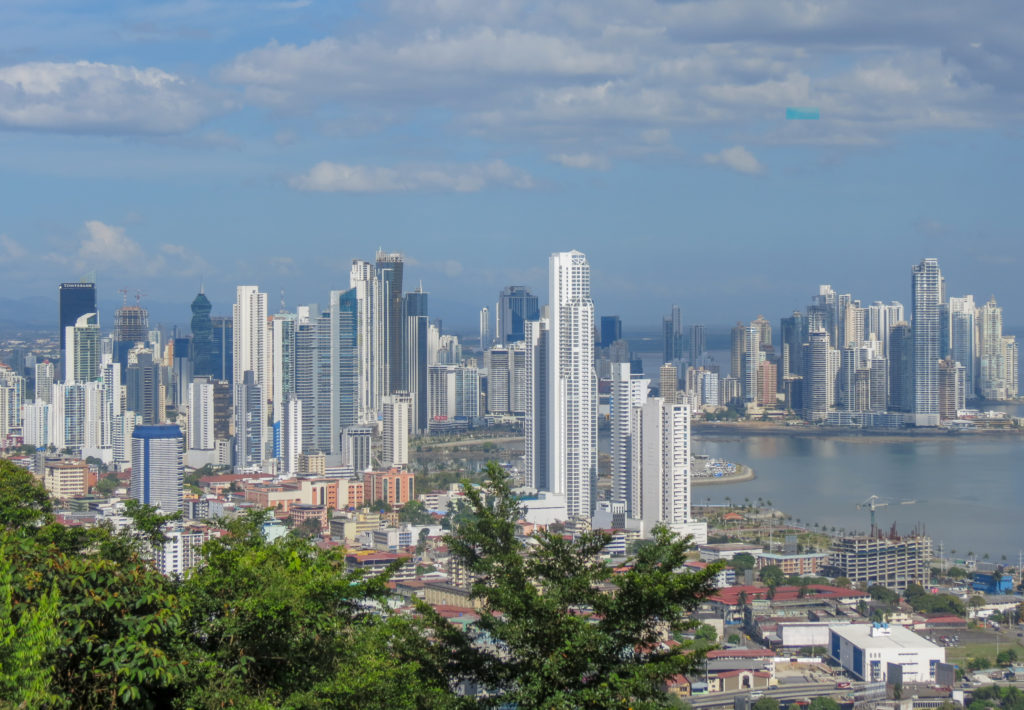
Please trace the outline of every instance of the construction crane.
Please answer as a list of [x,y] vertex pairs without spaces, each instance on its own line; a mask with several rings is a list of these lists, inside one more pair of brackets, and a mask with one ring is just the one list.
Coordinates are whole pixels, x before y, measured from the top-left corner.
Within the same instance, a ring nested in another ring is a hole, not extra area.
[[[868,509],[870,511],[871,535],[874,535],[877,529],[876,524],[876,509],[888,506],[890,502],[881,502],[886,500],[878,495],[872,495],[865,501],[857,505],[858,510]],[[916,500],[908,500],[904,501],[900,501],[900,505],[910,505],[916,503]]]
[[876,495],[872,495],[865,501],[857,505],[858,511],[866,508],[870,510],[870,534],[874,536],[876,529],[876,509],[882,507],[888,506],[888,502],[879,502],[884,499]]

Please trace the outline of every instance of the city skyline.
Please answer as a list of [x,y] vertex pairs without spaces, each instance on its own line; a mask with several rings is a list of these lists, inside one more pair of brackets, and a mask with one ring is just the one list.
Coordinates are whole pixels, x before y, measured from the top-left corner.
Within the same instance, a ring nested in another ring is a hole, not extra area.
[[[260,283],[275,304],[283,287],[289,304],[318,301],[321,292],[341,287],[352,256],[383,244],[406,254],[408,274],[434,283],[432,308],[460,327],[474,327],[479,307],[494,303],[493,284],[522,284],[543,292],[542,255],[561,248],[585,250],[594,270],[596,304],[611,304],[627,324],[674,303],[708,323],[732,323],[749,300],[776,314],[793,310],[801,293],[790,277],[829,265],[831,283],[909,303],[898,268],[878,269],[879,252],[898,265],[933,254],[968,292],[1020,302],[1024,287],[1015,276],[1023,257],[1012,191],[1019,175],[1019,86],[1012,74],[1022,8],[981,9],[963,18],[949,5],[891,7],[825,1],[812,12],[775,12],[757,4],[652,2],[630,4],[504,4],[498,8],[459,3],[272,3],[245,10],[227,3],[164,3],[143,7],[114,2],[42,8],[17,1],[0,10],[0,176],[8,198],[0,226],[0,259],[9,273],[3,299],[51,297],[44,284],[94,271],[103,288],[143,290],[152,303],[171,301],[203,282],[213,303],[226,303],[236,284]],[[786,120],[792,107],[817,108],[815,120]]]

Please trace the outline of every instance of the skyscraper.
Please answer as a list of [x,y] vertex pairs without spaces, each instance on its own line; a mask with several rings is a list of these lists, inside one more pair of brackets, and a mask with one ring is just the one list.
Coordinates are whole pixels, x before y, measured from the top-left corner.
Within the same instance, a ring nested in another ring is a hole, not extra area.
[[45,361],[36,363],[35,370],[35,402],[50,404],[52,400],[52,393],[51,388],[54,381],[54,367],[52,363],[48,361]]
[[238,286],[236,292],[236,301],[233,307],[233,380],[236,384],[242,382],[243,372],[250,371],[254,372],[254,384],[258,386],[264,394],[269,393],[270,367],[270,360],[267,341],[267,294],[260,292],[257,286]]
[[673,305],[669,316],[663,318],[663,358],[665,363],[671,363],[682,358],[682,329],[681,310],[678,305]]
[[737,322],[735,326],[731,329],[730,366],[730,375],[738,380],[741,380],[743,369],[743,356],[745,352],[746,340],[745,334],[746,326],[741,322]]
[[905,321],[897,321],[890,327],[889,338],[889,409],[898,412],[910,412],[913,405],[913,338],[910,324]]
[[382,409],[382,464],[386,467],[405,467],[408,463],[408,440],[410,421],[411,399],[407,394],[397,393],[384,397]]
[[480,348],[483,351],[490,347],[492,341],[490,319],[490,309],[485,305],[480,311],[479,320]]
[[690,326],[689,357],[689,365],[696,367],[703,356],[707,351],[706,330],[704,324],[695,324]]
[[694,534],[697,541],[706,540],[706,525],[693,523],[691,516],[690,473],[690,411],[687,405],[667,403],[662,398],[650,398],[637,409],[639,416],[638,437],[633,446],[639,449],[639,472],[633,492],[632,515],[643,520],[646,535],[659,523],[680,534]]
[[142,349],[136,352],[134,359],[127,368],[126,383],[126,406],[128,410],[134,412],[140,417],[143,425],[156,425],[161,423],[163,413],[160,409],[160,367],[159,362],[154,360],[152,350]]
[[[625,504],[627,516],[636,517],[633,508],[634,498],[633,491],[640,485],[636,479],[641,474],[637,464],[639,459],[634,460],[634,442],[639,436],[633,411],[647,402],[650,380],[631,374],[629,363],[613,363],[612,368],[612,376],[610,410],[610,446],[611,452],[612,502]],[[666,367],[672,367],[669,363]]]
[[525,336],[525,322],[539,319],[539,308],[538,299],[526,286],[508,286],[499,294],[497,319],[498,323],[496,336],[502,345],[523,340]]
[[99,379],[100,357],[100,331],[96,312],[80,315],[73,325],[65,328],[65,381],[69,384],[90,382]]
[[975,325],[976,319],[976,309],[973,296],[967,295],[961,298],[953,297],[949,298],[948,313],[949,323],[948,328],[950,343],[949,357],[964,366],[964,387],[966,398],[971,399],[976,398],[975,385],[976,353],[975,341],[976,331]]
[[136,426],[132,434],[131,455],[132,467],[130,495],[141,503],[158,506],[164,514],[181,511],[183,506],[184,442],[181,430],[177,425],[160,425],[156,426]]
[[753,322],[745,327],[743,334],[744,338],[741,364],[742,376],[742,391],[745,402],[755,402],[758,394],[758,370],[762,358],[761,343],[762,328],[757,322]]
[[526,375],[524,436],[525,440],[525,480],[527,485],[540,490],[551,490],[549,438],[551,433],[548,399],[550,389],[548,369],[551,365],[549,356],[550,342],[550,321],[546,317],[535,321],[528,321],[525,325],[526,356],[525,361]]
[[264,397],[262,388],[257,384],[255,373],[251,370],[245,370],[234,384],[235,438],[235,463],[238,468],[259,467],[263,464],[265,427],[264,420]]
[[345,292],[331,291],[331,453],[340,454],[342,446],[340,435],[343,430],[359,423],[359,390],[358,343],[359,307],[356,289],[352,288]]
[[193,372],[195,376],[215,376],[214,362],[213,324],[210,316],[212,309],[212,305],[201,289],[191,304],[192,317],[191,321],[192,343],[192,358]]
[[402,383],[403,389],[412,399],[412,429],[416,432],[425,432],[427,428],[428,416],[427,378],[429,321],[428,316],[428,294],[422,290],[422,285],[417,291],[406,294],[403,304],[404,323],[403,332]]
[[358,389],[358,418],[360,423],[369,424],[376,421],[384,387],[383,370],[384,337],[382,307],[382,298],[374,264],[357,259],[353,261],[350,273],[350,287],[356,291],[357,309],[358,356],[357,360],[359,384]]
[[213,331],[212,340],[213,344],[211,365],[214,379],[232,383],[234,376],[234,338],[232,317],[214,316],[211,320]]
[[615,314],[610,316],[602,316],[600,322],[600,343],[603,348],[609,347],[612,343],[622,339],[622,326],[620,317]]
[[189,386],[188,409],[189,416],[188,425],[188,450],[211,450],[215,448],[215,437],[214,426],[215,406],[214,397],[215,387],[208,377],[196,377]]
[[914,422],[916,426],[937,426],[939,418],[939,361],[941,357],[941,313],[943,285],[941,272],[937,260],[933,258],[926,258],[912,268],[913,396]]
[[804,371],[802,401],[804,410],[803,418],[809,421],[819,421],[825,418],[834,401],[835,381],[834,351],[831,347],[829,335],[823,330],[809,332],[809,344],[804,347]]
[[591,516],[595,502],[597,470],[597,378],[593,368],[594,328],[594,306],[590,296],[590,268],[585,255],[577,251],[553,253],[550,258],[550,330],[548,407],[550,418],[549,452],[552,493],[566,495],[567,516]]
[[401,357],[403,325],[402,321],[403,303],[403,282],[404,262],[401,254],[378,251],[376,257],[376,277],[379,284],[381,303],[380,313],[382,328],[382,370],[384,381],[383,395],[400,391],[402,387]]
[[62,366],[61,380],[64,379],[65,368],[66,328],[74,326],[80,317],[88,313],[98,314],[95,282],[72,282],[59,284],[59,336]]
[[780,322],[781,345],[780,360],[782,364],[780,376],[784,378],[789,375],[803,375],[802,345],[808,340],[807,320],[800,311],[793,311],[791,316],[782,318]]

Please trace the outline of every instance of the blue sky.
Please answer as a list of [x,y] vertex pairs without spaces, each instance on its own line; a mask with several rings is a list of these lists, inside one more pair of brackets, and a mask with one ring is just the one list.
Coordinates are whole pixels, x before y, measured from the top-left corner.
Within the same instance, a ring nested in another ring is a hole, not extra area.
[[[548,253],[577,247],[590,257],[597,311],[622,315],[628,328],[654,324],[673,302],[681,304],[686,322],[727,323],[804,307],[821,282],[865,300],[909,300],[910,266],[926,256],[939,257],[951,294],[997,295],[1009,324],[1021,323],[1023,248],[1020,218],[1023,6],[978,2],[966,9],[961,3],[666,1],[377,0],[373,2],[98,2],[6,0],[0,8],[0,261],[6,275],[0,297],[54,296],[57,282],[94,270],[105,299],[121,288],[144,291],[152,302],[187,304],[202,278],[217,312],[226,313],[236,283],[255,283],[290,305],[322,301],[330,289],[346,287],[351,258],[372,259],[378,246],[408,255],[407,278],[432,293],[432,312],[454,325],[473,324],[480,305],[492,304],[502,285],[524,282],[544,294]],[[819,108],[820,121],[785,121],[791,106]]]

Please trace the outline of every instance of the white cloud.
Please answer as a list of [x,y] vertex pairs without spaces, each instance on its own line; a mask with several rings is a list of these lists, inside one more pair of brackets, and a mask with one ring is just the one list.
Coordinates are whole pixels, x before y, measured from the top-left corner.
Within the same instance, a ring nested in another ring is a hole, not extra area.
[[[221,79],[242,86],[250,100],[288,111],[342,110],[346,117],[381,126],[416,120],[423,112],[443,116],[457,128],[484,137],[518,135],[540,144],[543,154],[559,154],[570,138],[611,157],[642,154],[643,148],[670,142],[647,136],[668,136],[690,125],[714,125],[736,136],[760,135],[765,142],[874,145],[893,131],[985,125],[1021,117],[1024,82],[1013,69],[1023,53],[1013,31],[1024,19],[1024,9],[998,24],[980,12],[968,18],[949,1],[895,8],[882,0],[794,0],[779,8],[745,0],[717,0],[699,3],[593,0],[538,4],[519,0],[482,3],[467,0],[392,0],[380,4],[382,19],[373,29],[324,37],[304,44],[271,44],[240,54],[220,71]],[[788,106],[820,107],[823,117],[818,126],[791,130],[779,120]]]
[[528,174],[498,159],[484,164],[445,165],[433,166],[410,166],[395,168],[343,164],[326,161],[316,164],[308,173],[289,179],[289,185],[298,190],[328,192],[360,192],[364,193],[427,190],[465,192],[476,192],[493,183],[525,189],[533,186],[532,180]]
[[211,105],[203,98],[204,90],[181,77],[155,68],[139,69],[135,67],[80,61],[75,63],[35,62],[0,67],[0,127],[65,132],[171,134],[190,130],[211,114]]
[[210,266],[202,257],[181,244],[162,243],[151,253],[127,234],[124,227],[107,224],[98,220],[89,220],[84,223],[85,235],[79,242],[68,248],[46,254],[43,259],[76,272],[94,271],[105,273],[130,273],[147,276],[195,276],[210,273]]
[[609,167],[609,160],[605,157],[596,155],[583,152],[585,153],[572,154],[560,153],[549,156],[549,159],[566,167],[581,169],[595,169],[604,170]]
[[6,234],[0,234],[0,263],[4,263],[18,260],[26,256],[28,252],[21,244]]
[[739,172],[747,174],[758,174],[763,172],[764,168],[754,155],[742,146],[737,145],[723,150],[715,154],[706,154],[702,157],[706,163],[723,165]]

